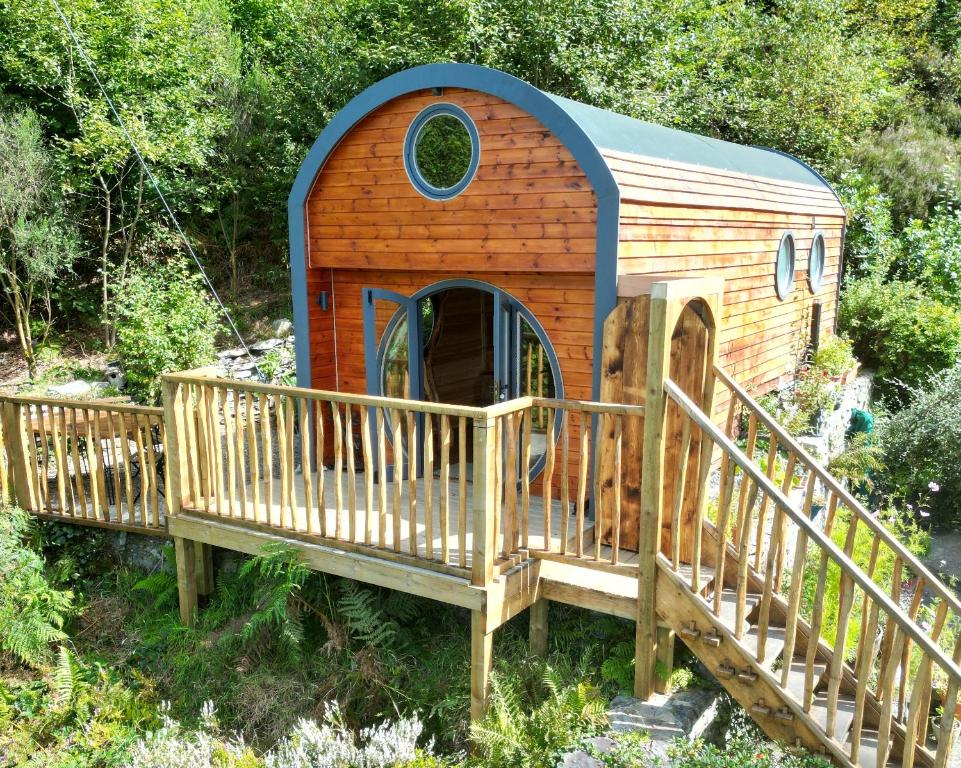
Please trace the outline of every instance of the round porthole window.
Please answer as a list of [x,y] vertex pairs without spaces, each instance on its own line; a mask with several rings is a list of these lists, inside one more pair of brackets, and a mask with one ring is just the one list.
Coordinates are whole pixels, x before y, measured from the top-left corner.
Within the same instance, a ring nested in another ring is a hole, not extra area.
[[823,284],[824,279],[825,259],[825,241],[823,236],[820,232],[816,232],[813,237],[811,249],[809,257],[808,276],[809,287],[812,292],[817,292]]
[[779,299],[784,300],[790,293],[793,288],[795,275],[795,241],[792,233],[788,232],[782,236],[779,245],[777,255],[775,275],[775,287]]
[[409,128],[405,143],[405,167],[412,183],[420,193],[430,198],[441,200],[452,198],[464,190],[473,178],[479,159],[479,141],[476,127],[466,112],[452,104],[437,104],[427,108],[417,115]]

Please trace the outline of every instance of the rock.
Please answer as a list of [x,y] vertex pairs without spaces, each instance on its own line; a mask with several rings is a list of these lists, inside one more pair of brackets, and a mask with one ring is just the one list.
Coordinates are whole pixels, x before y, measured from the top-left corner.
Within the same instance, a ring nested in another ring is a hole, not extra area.
[[58,397],[71,398],[81,397],[90,393],[92,388],[91,384],[83,380],[75,380],[65,384],[49,387],[47,391],[49,395]]
[[563,754],[557,764],[557,768],[603,768],[603,763],[596,758],[581,750]]
[[274,336],[279,339],[282,339],[288,335],[292,330],[293,326],[290,320],[286,318],[280,318],[272,321],[272,328]]
[[278,338],[273,338],[260,341],[250,346],[250,350],[254,352],[267,352],[283,344],[283,340]]
[[104,374],[108,383],[116,388],[116,389],[121,390],[125,387],[126,380],[122,370],[118,363],[112,363],[105,367]]
[[286,337],[286,343],[290,345],[294,345],[296,339],[295,335],[291,334]]
[[248,369],[236,369],[233,374],[233,378],[242,380],[252,378],[253,374],[252,370]]
[[234,371],[249,371],[257,367],[259,361],[247,358],[248,359],[236,363],[234,367]]
[[232,348],[218,353],[218,358],[225,359],[237,358],[247,355],[246,351],[242,348],[238,347],[239,348]]

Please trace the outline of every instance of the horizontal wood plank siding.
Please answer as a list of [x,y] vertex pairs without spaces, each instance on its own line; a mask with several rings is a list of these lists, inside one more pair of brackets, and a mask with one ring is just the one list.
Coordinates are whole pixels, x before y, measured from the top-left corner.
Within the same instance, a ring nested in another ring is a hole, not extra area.
[[[821,301],[821,334],[833,331],[836,314],[836,300],[845,214],[829,189],[634,156],[602,150],[622,190],[618,274],[673,274],[689,276],[720,276],[726,281],[720,338],[720,364],[751,389],[762,393],[783,384],[792,375],[810,337],[813,304]],[[796,239],[795,287],[783,302],[776,296],[774,276],[777,247],[785,230],[793,231]],[[815,230],[824,234],[826,248],[825,279],[815,295],[807,283],[808,258]],[[716,401],[719,411],[726,404]]]

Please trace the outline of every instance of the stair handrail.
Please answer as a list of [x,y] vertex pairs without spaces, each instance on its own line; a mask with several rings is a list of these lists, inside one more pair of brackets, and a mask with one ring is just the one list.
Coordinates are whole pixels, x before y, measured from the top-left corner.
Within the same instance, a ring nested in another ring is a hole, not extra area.
[[806,465],[831,492],[852,511],[919,576],[924,579],[925,585],[943,599],[955,613],[961,615],[961,599],[937,576],[930,571],[904,544],[900,539],[889,531],[877,517],[868,510],[832,475],[821,465],[753,398],[721,367],[715,365],[713,373],[736,395],[771,432],[784,445],[796,454],[799,460]]
[[781,491],[737,446],[684,392],[672,379],[665,379],[664,386],[666,392],[671,398],[715,444],[721,447],[730,457],[801,529],[843,569],[845,573],[857,583],[872,600],[897,621],[900,629],[941,666],[954,683],[961,685],[961,669],[893,600],[816,525],[806,516],[797,511],[790,501]]

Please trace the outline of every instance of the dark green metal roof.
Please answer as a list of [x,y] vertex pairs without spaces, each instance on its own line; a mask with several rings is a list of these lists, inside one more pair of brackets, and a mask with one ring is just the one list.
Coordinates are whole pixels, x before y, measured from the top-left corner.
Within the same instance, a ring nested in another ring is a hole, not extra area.
[[548,93],[547,96],[569,115],[598,147],[639,155],[791,182],[810,184],[832,189],[822,176],[798,159],[781,152],[764,148],[741,145],[665,127],[574,101]]

